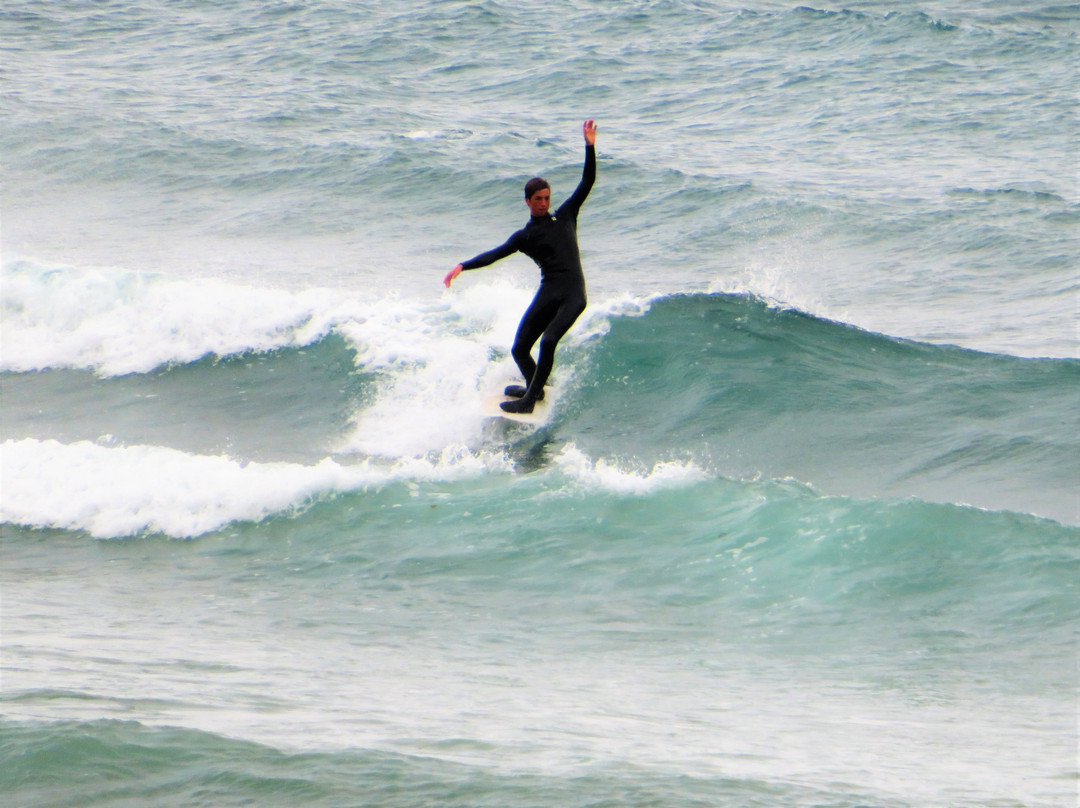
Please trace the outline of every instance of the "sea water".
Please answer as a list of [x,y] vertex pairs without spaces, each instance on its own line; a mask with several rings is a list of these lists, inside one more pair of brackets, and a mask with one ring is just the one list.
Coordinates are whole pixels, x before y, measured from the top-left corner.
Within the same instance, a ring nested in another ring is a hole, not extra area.
[[[1080,362],[1077,358],[1079,8],[1046,0],[821,4],[660,0],[171,2],[10,0],[0,12],[3,53],[2,496],[0,789],[8,806],[1073,806],[1077,801]],[[520,255],[441,286],[452,265],[499,244],[528,218],[520,188],[535,173],[550,179],[556,204],[580,179],[584,119],[598,121],[598,179],[578,222],[591,305],[559,348],[547,422],[535,429],[484,417],[482,398],[515,378],[508,350],[538,270]]]

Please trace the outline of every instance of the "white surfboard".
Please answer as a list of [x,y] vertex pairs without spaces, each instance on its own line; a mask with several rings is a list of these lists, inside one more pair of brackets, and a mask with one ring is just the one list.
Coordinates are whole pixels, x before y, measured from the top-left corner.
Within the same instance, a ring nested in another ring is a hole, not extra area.
[[532,413],[512,413],[502,410],[499,405],[501,402],[516,400],[501,393],[496,393],[486,397],[482,403],[482,410],[485,415],[492,418],[501,418],[509,421],[536,426],[542,425],[547,419],[550,405],[547,397],[543,400],[536,402]]

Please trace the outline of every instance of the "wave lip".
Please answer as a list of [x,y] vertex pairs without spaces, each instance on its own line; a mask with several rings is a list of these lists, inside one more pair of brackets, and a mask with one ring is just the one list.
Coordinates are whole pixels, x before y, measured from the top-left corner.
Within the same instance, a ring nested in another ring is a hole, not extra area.
[[67,445],[54,440],[25,439],[0,443],[0,472],[4,481],[2,521],[27,527],[80,530],[100,539],[160,533],[175,538],[190,538],[208,533],[232,523],[259,522],[272,516],[294,514],[323,499],[342,493],[377,488],[395,479],[439,479],[477,474],[493,468],[508,468],[501,455],[447,450],[434,459],[407,459],[383,466],[367,461],[349,466],[328,457],[312,465],[280,462],[246,463],[224,456],[193,455],[170,448],[155,446],[105,447],[85,440]]
[[137,273],[96,270],[47,269],[21,262],[5,269],[2,296],[4,350],[1,369],[9,371],[28,371],[55,368],[88,368],[103,376],[147,373],[163,365],[193,362],[207,355],[221,356],[310,344],[327,334],[340,309],[326,289],[295,293],[282,290],[253,288],[215,279],[179,281]]
[[7,441],[1,446],[4,484],[3,521],[27,526],[82,530],[98,538],[157,533],[185,539],[211,531],[231,522],[259,521],[274,513],[297,509],[328,491],[359,488],[370,482],[363,473],[341,467],[329,459],[311,467],[280,463],[242,463],[223,457],[196,457],[169,448],[144,446],[106,448],[87,442],[66,445],[55,441]]

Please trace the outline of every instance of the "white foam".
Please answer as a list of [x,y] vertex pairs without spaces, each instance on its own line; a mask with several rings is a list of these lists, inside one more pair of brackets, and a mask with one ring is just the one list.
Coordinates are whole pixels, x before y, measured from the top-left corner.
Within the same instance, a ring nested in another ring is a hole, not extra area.
[[653,302],[665,296],[660,294],[637,296],[625,293],[619,296],[598,302],[592,301],[568,336],[571,343],[580,344],[589,340],[606,335],[610,330],[611,319],[618,317],[641,317],[648,313]]
[[325,288],[299,292],[249,287],[209,278],[178,281],[159,276],[119,270],[62,268],[50,269],[20,262],[5,267],[0,297],[2,305],[3,371],[26,371],[60,367],[92,369],[105,376],[147,372],[167,363],[194,361],[206,355],[226,355],[310,344],[328,333],[334,323],[356,312],[343,311],[341,298]]
[[375,399],[357,413],[353,432],[341,449],[380,457],[420,457],[461,445],[476,445],[483,431],[484,415],[481,409],[485,393],[493,392],[518,375],[507,353],[522,311],[526,308],[531,293],[503,281],[468,285],[445,294],[438,303],[421,304],[411,300],[385,301],[367,318],[340,325],[339,332],[358,350],[357,363],[369,371],[384,372]]
[[293,512],[321,499],[340,493],[371,489],[402,479],[453,479],[510,467],[500,455],[474,453],[460,447],[448,449],[431,459],[409,459],[384,467],[368,461],[351,466],[327,458],[312,466],[284,462],[246,463],[223,456],[195,455],[160,446],[108,447],[85,441],[66,445],[54,440],[27,439],[0,443],[0,477],[4,481],[0,511],[4,522],[30,527],[83,530],[100,539],[159,532],[179,539],[198,536],[234,522],[259,521],[273,515]]
[[555,459],[556,465],[567,475],[586,486],[620,494],[644,495],[666,488],[678,487],[695,484],[707,478],[706,472],[692,462],[665,461],[654,464],[651,468],[635,467],[623,468],[618,463],[603,458],[592,460],[574,444],[567,444]]

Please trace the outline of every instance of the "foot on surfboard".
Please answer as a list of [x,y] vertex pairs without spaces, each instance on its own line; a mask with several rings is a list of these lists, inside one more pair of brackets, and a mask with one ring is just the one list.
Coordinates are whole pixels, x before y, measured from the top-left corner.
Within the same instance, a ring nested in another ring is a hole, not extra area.
[[[509,385],[504,390],[504,395],[510,397],[520,398],[524,397],[527,391],[526,387],[522,385]],[[537,400],[544,400],[544,394],[542,389],[536,399]]]
[[499,405],[502,410],[509,413],[532,413],[535,405],[535,400],[522,397],[516,400],[506,401],[500,403]]

